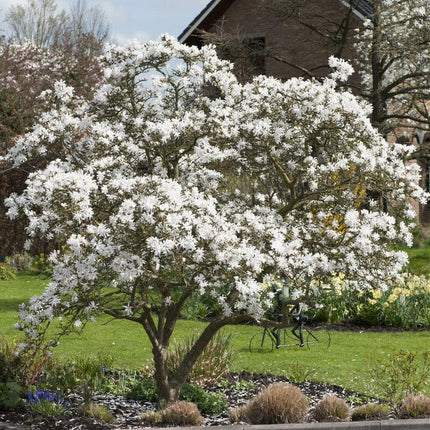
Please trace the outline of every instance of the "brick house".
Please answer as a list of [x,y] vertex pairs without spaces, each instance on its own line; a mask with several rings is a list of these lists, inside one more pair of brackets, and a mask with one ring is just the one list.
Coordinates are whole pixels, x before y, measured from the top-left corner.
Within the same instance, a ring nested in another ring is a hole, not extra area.
[[[251,40],[256,41],[265,49],[264,66],[260,65],[258,72],[284,79],[299,76],[323,76],[328,70],[327,60],[332,53],[341,50],[342,58],[353,59],[352,50],[348,47],[351,31],[345,28],[348,22],[351,28],[358,25],[371,10],[363,0],[356,0],[356,8],[350,8],[347,3],[341,0],[313,0],[313,17],[307,17],[311,25],[307,29],[297,19],[279,15],[279,11],[270,6],[271,2],[266,0],[211,0],[195,19],[188,25],[178,38],[180,42],[190,45],[201,46],[204,42],[201,31],[221,35],[235,35],[244,40]],[[345,29],[345,34],[338,34],[339,40],[334,40],[329,36],[330,32],[335,32],[337,28]]]
[[[208,41],[218,45],[216,37],[245,41],[253,47],[253,57],[247,59],[248,65],[243,67],[244,59],[239,55],[235,55],[230,52],[220,52],[221,56],[234,61],[236,73],[240,80],[242,68],[248,69],[243,74],[244,81],[254,74],[264,74],[282,79],[294,77],[321,77],[328,73],[328,57],[333,54],[354,63],[354,54],[352,48],[353,32],[373,10],[365,0],[309,0],[300,11],[290,10],[290,16],[276,9],[276,0],[211,0],[207,5],[181,33],[178,37],[179,41],[186,44],[200,46]],[[411,139],[418,146],[426,140],[430,141],[430,133],[423,133],[418,130],[416,134],[398,132],[387,139],[409,144]],[[430,204],[415,207],[421,224],[430,224]],[[419,163],[424,168],[422,186],[430,191],[430,167],[427,161]],[[301,24],[299,13],[306,14],[306,25]],[[352,75],[352,84],[359,85],[358,74]],[[260,47],[260,56],[256,47]]]

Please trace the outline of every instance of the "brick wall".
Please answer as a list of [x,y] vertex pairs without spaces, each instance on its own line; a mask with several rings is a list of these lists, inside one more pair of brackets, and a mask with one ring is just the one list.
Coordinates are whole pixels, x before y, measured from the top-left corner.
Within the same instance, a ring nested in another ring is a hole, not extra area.
[[[321,76],[327,73],[327,62],[333,46],[327,46],[327,40],[323,37],[308,29],[294,19],[280,20],[269,10],[264,6],[264,2],[256,0],[235,0],[223,15],[208,31],[219,32],[220,27],[226,33],[244,36],[264,36],[267,49],[276,51],[280,56],[290,62],[299,64],[308,70],[323,66],[316,74]],[[319,11],[324,11],[324,23],[315,18],[311,23],[316,27],[325,27],[329,21],[340,24],[348,9],[337,0],[313,0],[309,3],[316,3]],[[275,59],[267,58],[266,63],[266,74],[284,79],[295,76],[300,76],[304,73]],[[352,59],[351,49],[346,56]],[[353,22],[358,25],[360,21],[356,18]]]

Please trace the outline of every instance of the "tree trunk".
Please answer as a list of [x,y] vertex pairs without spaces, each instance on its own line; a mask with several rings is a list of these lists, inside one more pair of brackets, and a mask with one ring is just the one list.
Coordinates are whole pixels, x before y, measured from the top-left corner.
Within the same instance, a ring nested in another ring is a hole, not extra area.
[[383,136],[387,135],[387,131],[383,125],[386,114],[386,102],[383,91],[384,63],[383,52],[381,52],[382,44],[381,25],[380,21],[381,9],[380,1],[373,2],[373,25],[372,48],[371,54],[372,70],[372,115],[371,120],[374,127],[378,129]]
[[158,400],[157,409],[164,409],[169,404],[178,400],[180,391],[183,384],[179,384],[177,380],[172,380],[171,373],[167,366],[167,348],[162,346],[153,346],[153,354],[155,366],[155,371],[154,376],[157,386]]
[[[177,369],[168,369],[167,360],[168,340],[164,338],[164,344],[160,343],[157,338],[153,343],[153,355],[155,366],[155,372],[154,376],[156,381],[158,394],[159,398],[157,408],[163,408],[167,405],[178,400],[181,389],[188,377],[191,370],[207,345],[220,329],[227,324],[237,324],[249,320],[249,317],[245,315],[236,315],[231,317],[215,320],[208,324],[192,347],[185,355]],[[153,333],[150,333],[150,339],[154,339]]]

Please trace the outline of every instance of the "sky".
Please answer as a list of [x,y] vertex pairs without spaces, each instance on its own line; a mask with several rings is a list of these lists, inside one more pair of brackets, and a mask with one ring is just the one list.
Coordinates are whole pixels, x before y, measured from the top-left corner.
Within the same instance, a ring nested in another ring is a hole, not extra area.
[[[141,41],[145,41],[157,39],[162,33],[168,33],[173,36],[177,37],[210,1],[208,0],[86,0],[88,5],[98,5],[104,10],[107,20],[110,24],[112,42],[120,44],[125,44],[127,40],[135,38]],[[1,22],[0,29],[4,34],[5,26],[3,19],[4,13],[11,5],[22,4],[26,5],[26,0],[0,0],[0,18]],[[77,0],[57,0],[57,4],[67,10],[68,6]]]

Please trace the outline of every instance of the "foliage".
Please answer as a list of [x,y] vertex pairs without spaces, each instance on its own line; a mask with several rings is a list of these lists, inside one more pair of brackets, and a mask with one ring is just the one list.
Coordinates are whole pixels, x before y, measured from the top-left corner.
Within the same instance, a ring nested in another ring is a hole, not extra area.
[[213,310],[213,308],[202,300],[202,297],[195,296],[186,302],[181,310],[181,317],[185,319],[202,319],[208,316]]
[[42,369],[37,379],[37,383],[40,387],[54,391],[61,390],[63,393],[68,394],[76,390],[81,383],[76,374],[76,371],[73,360],[66,360],[61,363],[57,360],[52,359],[43,365]]
[[350,414],[350,409],[348,405],[345,400],[334,395],[325,395],[317,404],[314,410],[314,417],[317,421],[321,422],[340,421],[344,421],[348,419]]
[[371,378],[370,382],[373,389],[374,395],[379,395],[389,403],[393,410],[397,412],[404,398],[409,395],[418,394],[428,383],[430,379],[430,351],[421,354],[411,351],[398,350],[384,358],[369,360],[369,370]]
[[315,370],[309,367],[298,361],[293,362],[295,363],[290,363],[286,372],[286,374],[290,382],[296,383],[310,381],[315,374]]
[[[198,385],[204,385],[208,383],[215,382],[229,372],[229,367],[231,363],[233,354],[231,346],[231,335],[227,336],[219,332],[207,345],[193,367],[189,374],[189,381]],[[198,338],[197,332],[187,337],[183,343],[179,343],[174,340],[172,347],[169,351],[167,362],[167,367],[175,372]]]
[[36,274],[40,274],[51,277],[52,275],[52,271],[53,269],[48,257],[45,254],[41,253],[37,255],[36,255],[33,260],[32,269]]
[[33,261],[33,257],[29,254],[26,252],[18,254],[15,254],[11,256],[7,256],[5,259],[5,263],[16,268],[17,272],[28,272],[32,269]]
[[119,394],[124,396],[132,390],[142,378],[147,379],[142,372],[130,371],[126,369],[116,369],[111,372],[106,374],[103,383],[102,390],[103,392]]
[[217,385],[218,387],[223,388],[231,388],[235,390],[248,391],[253,391],[255,388],[255,383],[252,381],[250,381],[243,379],[233,382],[230,381],[226,379],[222,379],[224,380],[219,381]]
[[156,402],[158,399],[157,387],[156,382],[153,378],[146,378],[137,382],[126,395],[128,399],[129,398],[135,400],[147,401]]
[[426,277],[404,273],[396,278],[389,278],[383,288],[379,287],[365,291],[355,289],[341,273],[333,277],[327,282],[322,283],[313,280],[310,287],[314,289],[314,284],[318,284],[317,294],[312,298],[315,308],[308,311],[309,316],[314,320],[334,323],[347,320],[353,321],[360,324],[374,326],[388,326],[408,328],[425,327],[430,327],[430,280]]
[[430,280],[422,276],[414,276],[404,273],[400,279],[391,283],[387,289],[376,289],[365,296],[366,299],[357,315],[356,320],[360,322],[373,321],[374,325],[382,325],[407,328],[426,327],[430,327]]
[[[213,393],[206,392],[202,387],[192,384],[187,383],[183,385],[180,394],[180,399],[195,403],[202,413],[213,414],[219,414],[226,408],[228,404],[222,395]],[[127,394],[128,398],[141,401],[149,401],[156,402],[159,400],[156,381],[152,378],[146,378],[137,382]]]
[[0,410],[7,409],[15,408],[23,403],[21,396],[23,392],[23,387],[15,382],[3,382],[2,383],[0,379]]
[[219,414],[228,407],[228,403],[222,394],[212,393],[206,392],[203,388],[193,384],[186,383],[183,386],[180,393],[180,399],[190,402],[195,403],[200,411],[206,414]]
[[374,403],[369,403],[360,405],[353,408],[351,412],[351,421],[370,420],[377,420],[388,419],[391,410],[389,406],[384,404]]
[[[230,70],[232,65],[217,58],[213,47],[194,48],[185,46],[165,35],[160,42],[107,48],[103,57],[104,81],[88,103],[63,82],[55,82],[53,91],[44,95],[58,105],[10,149],[5,159],[17,166],[54,149],[56,159],[30,175],[26,191],[7,199],[9,217],[29,215],[28,237],[55,241],[65,246],[50,256],[53,266],[53,280],[43,294],[21,309],[20,328],[37,344],[52,322],[59,323],[60,335],[81,330],[101,315],[142,325],[151,343],[160,400],[175,401],[194,364],[212,338],[224,326],[262,317],[274,294],[265,287],[274,276],[291,288],[290,301],[304,300],[309,294],[309,278],[324,279],[334,271],[343,273],[363,290],[402,268],[407,255],[388,247],[393,240],[410,242],[413,213],[409,198],[427,198],[417,183],[420,174],[416,166],[403,164],[404,146],[391,146],[371,127],[365,106],[350,93],[335,90],[338,82],[346,79],[351,67],[333,58],[329,62],[335,73],[323,82],[292,80],[284,83],[261,75],[250,84],[240,85]],[[218,302],[219,311],[212,317],[174,372],[169,370],[166,359],[170,341],[184,304],[193,296],[207,294]],[[394,204],[384,213],[364,190],[369,187]],[[209,96],[210,89],[220,96]]]
[[14,279],[16,276],[17,271],[15,267],[7,263],[0,262],[0,279],[3,280],[7,280]]
[[60,390],[65,393],[76,391],[80,392],[83,396],[85,401],[88,403],[95,391],[103,391],[107,380],[105,372],[109,366],[111,366],[113,360],[111,356],[104,354],[99,354],[96,356],[86,355],[69,359],[62,363],[57,361],[51,360],[43,366],[42,371],[37,380],[39,385],[54,390]]
[[82,415],[100,420],[107,423],[112,423],[114,420],[114,416],[109,410],[109,409],[101,405],[99,405],[91,401],[83,403],[79,409],[79,411]]
[[18,383],[25,387],[31,385],[39,374],[44,364],[49,361],[50,357],[49,350],[46,348],[28,349],[25,344],[19,343],[17,339],[9,341],[3,336],[0,343],[0,382],[8,382],[13,381]]
[[[49,48],[38,46],[28,41],[22,44],[18,44],[0,38],[0,125],[0,156],[4,155],[7,150],[18,142],[18,137],[31,128],[36,121],[57,104],[55,100],[47,101],[46,97],[39,97],[43,91],[52,91],[53,84],[56,80],[61,80],[73,86],[75,92],[84,96],[90,93],[100,80],[100,65],[97,59],[86,54],[84,42],[80,50],[74,51],[64,48]],[[31,164],[22,165],[18,168],[13,168],[10,163],[0,160],[0,198],[2,202],[12,192],[21,192],[25,187],[25,183],[29,172],[43,166],[49,161],[56,158],[55,142],[51,142],[47,152],[42,151],[32,160]],[[24,219],[11,221],[5,214],[7,209],[0,204],[0,255],[11,255],[22,251],[26,241]],[[35,239],[32,252],[42,252],[46,253],[52,249],[53,244],[46,241]]]
[[399,418],[430,418],[430,397],[422,395],[410,394],[404,398],[400,407],[399,412]]
[[305,422],[309,407],[309,403],[306,397],[298,387],[285,383],[276,383],[271,385],[262,391],[252,400],[244,406],[235,409],[230,413],[230,422],[244,421],[251,424],[275,424]]
[[61,415],[66,411],[67,405],[62,397],[61,398],[60,392],[53,393],[48,390],[39,390],[35,391],[29,391],[27,395],[27,403],[29,407],[29,411],[34,415],[51,416]]

